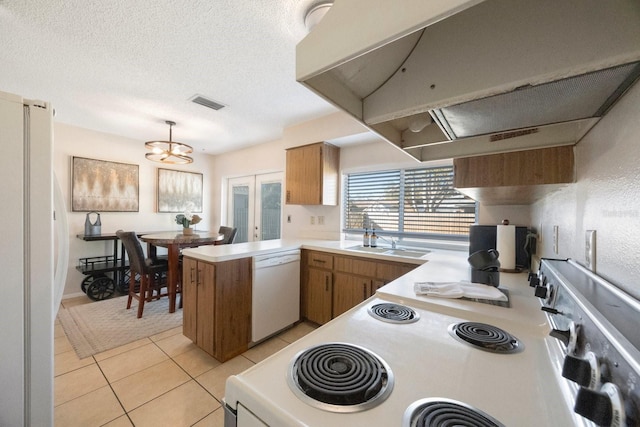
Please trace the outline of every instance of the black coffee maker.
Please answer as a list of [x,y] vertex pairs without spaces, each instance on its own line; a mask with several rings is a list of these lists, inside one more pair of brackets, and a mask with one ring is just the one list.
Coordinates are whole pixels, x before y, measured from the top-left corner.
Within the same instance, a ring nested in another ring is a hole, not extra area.
[[471,283],[480,283],[496,287],[499,286],[499,274],[500,263],[498,259],[499,255],[498,251],[494,249],[475,251],[468,257],[468,261],[471,267]]

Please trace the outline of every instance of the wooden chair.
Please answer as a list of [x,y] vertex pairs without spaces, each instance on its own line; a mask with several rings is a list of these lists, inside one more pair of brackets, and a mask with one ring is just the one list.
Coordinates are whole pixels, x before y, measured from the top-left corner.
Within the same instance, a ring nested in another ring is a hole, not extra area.
[[[142,317],[145,302],[160,298],[168,295],[167,289],[162,293],[163,284],[162,277],[168,270],[168,264],[165,260],[146,258],[143,251],[141,244],[135,232],[125,232],[119,229],[115,234],[123,243],[129,258],[130,280],[128,295],[127,309],[130,309],[133,297],[139,302],[137,314],[137,319]],[[136,274],[140,275],[140,284],[138,294],[135,289],[136,280]],[[153,295],[156,290],[157,295]]]
[[224,235],[224,237],[221,241],[215,242],[215,245],[232,244],[234,240],[237,233],[237,228],[235,228],[224,226],[220,226],[218,233],[219,231],[219,233]]

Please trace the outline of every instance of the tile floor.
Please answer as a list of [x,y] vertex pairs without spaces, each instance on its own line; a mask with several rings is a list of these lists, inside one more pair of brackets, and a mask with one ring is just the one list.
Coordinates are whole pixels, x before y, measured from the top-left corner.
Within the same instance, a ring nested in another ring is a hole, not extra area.
[[[132,426],[172,426],[223,427],[223,411],[221,406],[226,378],[230,375],[236,374],[257,363],[313,330],[313,325],[302,323],[224,363],[219,362],[197,347],[183,335],[180,327],[83,359],[78,358],[70,344],[60,323],[55,321],[54,407],[55,426],[107,426],[111,427]],[[91,302],[87,297],[64,300],[62,306],[67,308],[73,305]]]

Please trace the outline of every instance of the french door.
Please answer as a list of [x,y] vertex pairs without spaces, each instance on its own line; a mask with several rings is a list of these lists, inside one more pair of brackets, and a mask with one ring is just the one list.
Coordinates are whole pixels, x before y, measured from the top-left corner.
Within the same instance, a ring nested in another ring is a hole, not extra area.
[[277,239],[281,237],[282,184],[283,178],[283,173],[278,173],[254,175],[229,179],[228,184],[227,222],[238,229],[234,242],[244,242]]

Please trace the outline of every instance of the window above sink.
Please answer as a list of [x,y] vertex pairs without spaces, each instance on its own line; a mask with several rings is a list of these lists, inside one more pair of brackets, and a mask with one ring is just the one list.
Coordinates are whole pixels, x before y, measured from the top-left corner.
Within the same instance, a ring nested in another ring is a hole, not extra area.
[[344,187],[343,220],[342,229],[347,239],[358,239],[364,233],[364,229],[375,230],[378,236],[384,240],[395,238],[400,244],[420,247],[433,240],[456,242],[468,242],[469,226],[476,222],[476,202],[453,188],[453,168],[450,164],[437,166],[389,170],[347,174],[343,177]]

